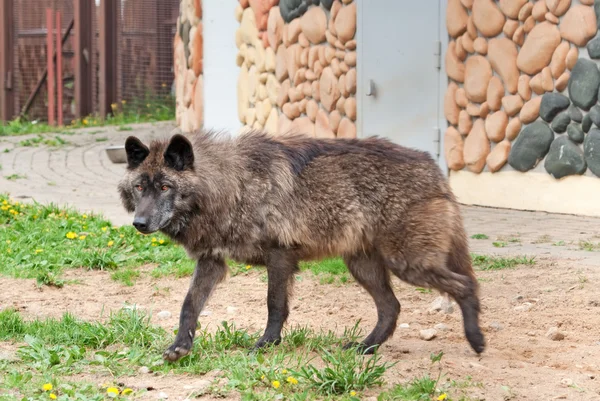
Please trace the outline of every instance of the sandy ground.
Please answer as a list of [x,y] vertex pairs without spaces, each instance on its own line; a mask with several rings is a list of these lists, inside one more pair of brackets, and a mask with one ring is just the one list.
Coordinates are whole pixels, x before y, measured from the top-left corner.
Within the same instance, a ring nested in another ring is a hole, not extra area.
[[[443,367],[448,379],[465,380],[470,376],[472,383],[481,383],[481,387],[473,386],[464,390],[472,399],[491,400],[591,400],[600,399],[600,311],[600,272],[596,267],[577,261],[551,258],[537,260],[536,265],[498,271],[479,272],[483,311],[481,324],[488,343],[487,351],[478,357],[469,347],[463,335],[461,311],[456,307],[451,314],[429,311],[438,293],[420,293],[407,284],[395,281],[395,292],[403,307],[398,324],[407,323],[409,328],[398,328],[393,336],[381,349],[384,360],[399,362],[385,374],[388,384],[402,383],[429,371],[429,353],[444,351]],[[67,278],[79,280],[80,284],[69,285],[62,289],[50,288],[37,289],[33,280],[1,279],[0,307],[16,307],[27,317],[59,316],[68,310],[83,319],[99,319],[103,313],[133,304],[154,313],[151,321],[170,330],[177,326],[179,309],[190,280],[172,278],[154,279],[145,273],[134,287],[127,287],[110,280],[109,273],[74,270],[67,273]],[[335,330],[340,333],[360,319],[363,333],[370,331],[376,320],[374,304],[368,294],[354,282],[342,286],[321,284],[309,273],[303,273],[296,283],[288,325],[308,325],[315,329]],[[205,309],[210,314],[200,317],[201,324],[213,329],[224,320],[234,322],[236,326],[254,332],[263,330],[266,320],[266,283],[261,280],[262,270],[256,269],[247,274],[228,278],[216,291]],[[161,391],[169,394],[169,399],[182,399],[207,378],[187,376],[141,374],[127,382],[127,386],[153,386],[152,399]],[[436,338],[431,341],[420,340],[419,330],[431,328],[440,323],[446,324],[448,330],[439,330]],[[558,327],[565,337],[559,342],[545,336],[550,327]],[[171,318],[159,319],[155,314],[160,311],[171,311]],[[2,352],[9,352],[12,346],[3,343]],[[365,394],[370,397],[378,394],[376,389]]]

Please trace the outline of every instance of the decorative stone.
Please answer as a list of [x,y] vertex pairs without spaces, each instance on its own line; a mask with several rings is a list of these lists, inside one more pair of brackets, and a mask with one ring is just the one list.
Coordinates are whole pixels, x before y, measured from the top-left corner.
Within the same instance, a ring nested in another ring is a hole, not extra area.
[[302,29],[300,23],[300,19],[293,19],[287,26],[287,39],[289,43],[285,45],[288,46],[292,44],[297,43],[298,41],[299,36],[302,31]]
[[487,37],[495,37],[501,32],[505,21],[505,17],[502,12],[492,0],[474,0],[472,10],[473,22],[480,33]]
[[521,122],[519,117],[515,117],[510,120],[507,126],[505,133],[505,138],[510,141],[513,141],[518,135],[521,129]]
[[576,64],[578,59],[578,54],[579,52],[577,47],[572,47],[567,54],[566,59],[566,67],[570,70],[572,70]]
[[350,98],[347,98],[344,104],[344,111],[345,115],[353,121],[357,120],[356,119],[356,98],[352,97],[348,97]]
[[589,110],[592,105],[596,103],[598,96],[598,90],[600,86],[600,72],[595,62],[582,58],[580,58],[572,69],[568,87],[569,95],[573,104],[585,110]]
[[334,112],[329,113],[329,125],[331,129],[335,132],[337,132],[340,123],[342,118],[341,114],[336,110],[332,111]]
[[553,14],[558,17],[562,16],[569,8],[571,4],[571,0],[546,0],[546,4],[548,8],[549,11]]
[[277,49],[282,42],[282,34],[284,22],[282,17],[278,6],[270,8],[267,23],[267,37],[270,48]]
[[339,60],[336,58],[335,58],[331,60],[330,67],[336,78],[340,77],[340,76],[342,73]]
[[507,19],[503,27],[503,31],[504,35],[508,38],[512,38],[514,35],[516,31],[519,26],[519,22],[518,21]]
[[356,92],[356,68],[351,68],[346,75],[345,79],[346,89],[350,94],[355,94]]
[[545,20],[545,15],[547,11],[547,7],[545,1],[546,0],[537,0],[533,7],[532,11],[532,15],[536,21],[541,22]]
[[467,23],[467,32],[469,35],[473,40],[478,37],[478,33],[474,23],[472,14],[470,14]]
[[288,91],[289,98],[291,102],[298,102],[304,98],[304,95],[302,90],[295,87],[291,87]]
[[458,88],[456,91],[455,95],[455,99],[456,103],[459,107],[464,108],[467,106],[468,102],[464,88]]
[[592,173],[593,173],[598,177],[600,177],[600,130],[594,128],[590,133],[586,135],[583,144],[583,152],[587,165]]
[[592,125],[592,121],[590,115],[588,114],[584,116],[582,123],[582,130],[586,133],[588,133]]
[[192,48],[191,55],[191,65],[195,75],[197,77],[201,75],[203,71],[203,33],[202,22],[199,22],[196,28],[190,44]]
[[355,51],[351,51],[346,53],[343,59],[345,64],[349,66],[349,67],[353,67],[356,66],[357,59],[357,55]]
[[489,106],[490,110],[495,111],[500,109],[502,97],[504,96],[505,91],[503,85],[501,81],[497,76],[493,76],[490,80],[487,90],[486,98]]
[[327,66],[323,71],[319,80],[320,94],[321,103],[324,107],[326,111],[332,111],[337,101],[340,97],[340,93],[337,84],[337,80],[331,68]]
[[556,49],[553,54],[551,59],[550,66],[551,73],[553,78],[557,78],[565,71],[566,67],[566,57],[570,47],[568,42],[562,42]]
[[315,124],[307,117],[300,117],[292,120],[292,129],[296,132],[304,134],[310,137],[315,137]]
[[518,15],[518,20],[521,21],[526,21],[531,15],[533,7],[533,3],[531,3],[527,0],[525,0],[523,5],[520,9]]
[[458,130],[461,134],[466,135],[469,133],[472,127],[472,119],[470,115],[468,114],[466,110],[461,110],[459,114],[458,121]]
[[279,108],[282,108],[284,104],[288,102],[289,98],[288,91],[289,93],[290,85],[290,80],[286,79],[281,85],[279,89],[279,92],[276,103]]
[[548,22],[553,24],[556,25],[559,23],[559,19],[555,15],[550,12],[548,12],[545,14],[545,18]]
[[598,37],[588,42],[587,46],[588,55],[593,59],[600,59],[600,37]]
[[300,56],[302,49],[299,44],[292,44],[286,50],[286,65],[289,77],[293,79],[295,76],[297,71],[300,67]]
[[[510,40],[506,38],[494,38],[489,41],[488,50],[488,58],[492,68],[501,78],[505,86],[509,93],[514,94],[517,92],[519,73],[516,62],[518,51],[514,43]],[[467,69],[466,79],[468,80],[468,68],[470,59],[466,61]]]
[[519,26],[516,30],[512,38],[513,42],[517,45],[519,46],[523,46],[525,38],[525,31],[523,26]]
[[589,116],[592,122],[598,127],[600,127],[600,106],[596,105],[592,107],[587,115],[588,116]]
[[584,5],[588,5],[589,6],[594,4],[594,0],[580,0],[580,3]]
[[335,134],[329,125],[329,118],[327,114],[324,110],[318,109],[318,105],[315,114],[316,114],[315,119],[315,136],[318,138],[335,138]]
[[351,40],[345,43],[345,49],[351,51],[356,49],[356,44],[357,44],[356,40]]
[[337,111],[338,111],[343,115],[345,111],[344,110],[344,109],[346,98],[342,97],[340,97],[336,103],[335,107]]
[[539,95],[543,94],[545,91],[542,84],[542,76],[541,72],[531,78],[529,85],[533,92]]
[[559,136],[552,143],[544,163],[545,170],[556,179],[559,179],[571,175],[580,175],[584,173],[587,167],[582,150],[572,141],[566,136]]
[[474,102],[482,102],[486,100],[486,94],[489,82],[492,76],[492,69],[489,61],[484,56],[476,56],[469,57],[466,63],[464,87],[468,99]]
[[523,129],[513,144],[508,160],[509,165],[518,171],[525,172],[535,167],[544,157],[548,152],[551,144],[554,138],[554,134],[548,125],[541,121],[536,121]]
[[523,101],[519,95],[510,95],[502,98],[502,105],[506,113],[511,117],[515,115],[520,111],[523,106]]
[[535,26],[527,37],[522,47],[519,52],[517,59],[517,65],[520,70],[530,75],[533,75],[541,71],[544,67],[548,65],[556,48],[560,45],[561,38],[560,33],[557,27],[547,22],[543,22]]
[[555,93],[548,93],[543,95],[539,112],[540,116],[543,120],[547,122],[551,122],[558,113],[568,108],[570,104],[569,98],[561,94]]
[[462,42],[463,37],[459,37],[456,41],[455,52],[456,50],[456,56],[457,56],[459,60],[463,61],[465,60],[467,55],[467,51],[464,48]]
[[247,126],[251,126],[255,123],[256,119],[256,109],[252,108],[248,108],[246,111],[245,120],[245,122]]
[[480,106],[476,105],[478,104],[469,103],[466,108],[467,113],[472,116],[475,117],[479,117],[480,115]]
[[499,111],[487,116],[485,123],[485,130],[489,139],[494,142],[499,142],[504,139],[505,135],[506,128],[508,124],[508,117],[505,111]]
[[305,97],[311,97],[312,93],[312,87],[310,82],[304,82],[302,85],[302,91]]
[[529,87],[530,81],[530,77],[526,75],[521,75],[518,80],[518,90],[517,88],[518,93],[524,101],[526,101],[530,100],[532,93],[530,86]]
[[492,173],[499,171],[506,163],[510,152],[511,146],[511,142],[505,140],[495,145],[486,159],[486,163],[489,169]]
[[343,117],[340,122],[337,131],[337,137],[340,138],[356,138],[356,127],[354,123],[352,121],[345,117]]
[[446,25],[449,35],[455,38],[461,35],[466,32],[468,16],[467,12],[463,6],[461,5],[460,0],[448,0],[446,12]]
[[489,106],[486,101],[480,105],[480,112],[479,116],[482,118],[486,118],[490,111]]
[[250,0],[249,2],[250,6],[254,12],[256,21],[257,27],[259,31],[264,31],[267,29],[268,21],[268,17],[270,9],[279,1],[277,0]]
[[551,126],[554,132],[558,133],[562,133],[566,132],[567,127],[569,124],[571,122],[567,112],[565,111],[564,111],[560,113],[553,119]]
[[464,143],[461,135],[455,128],[450,126],[447,129],[444,136],[444,152],[447,165],[449,169],[456,171],[463,169],[465,165],[464,160],[463,151],[464,153]]
[[554,89],[554,85],[550,67],[544,67],[546,68],[542,69],[541,76],[541,83],[542,89],[546,92],[550,92]]
[[499,0],[499,6],[503,13],[509,18],[514,19],[518,19],[520,9],[526,4],[528,0]]
[[317,80],[315,81],[313,81],[311,85],[312,93],[312,98],[316,100],[318,102],[320,102],[320,88],[319,81]]
[[449,42],[448,48],[446,52],[445,63],[445,67],[447,75],[452,79],[460,83],[464,82],[465,76],[465,65],[458,58],[456,54],[456,42]]
[[309,5],[311,4],[311,0],[280,0],[280,12],[282,17],[284,21],[288,23],[294,19],[301,17],[307,10]]
[[300,116],[301,112],[300,113],[300,108],[298,103],[285,103],[282,108],[283,114],[284,114],[291,120],[293,120]]
[[237,95],[238,117],[243,124],[245,121],[246,110],[248,109],[250,96],[248,87],[249,75],[247,67],[243,65],[240,70],[238,77],[237,88]]
[[[300,46],[304,48],[308,51],[308,49],[307,49],[310,45],[310,43],[308,39],[304,33],[300,33],[298,37],[298,44],[300,44]],[[302,21],[302,20],[303,19],[299,20]],[[303,16],[302,18],[304,18]]]
[[598,28],[597,25],[596,15],[592,7],[580,5],[571,6],[560,23],[560,33],[563,38],[580,47],[585,46],[588,41],[595,36]]
[[319,44],[325,40],[325,32],[327,28],[327,17],[324,11],[321,7],[312,7],[301,17],[300,22],[302,32],[312,44]]
[[[485,165],[487,157],[490,151],[490,143],[486,135],[483,119],[477,119],[475,122],[471,131],[464,142],[464,161],[467,168],[474,173],[480,173],[483,169]],[[474,6],[477,4],[477,0],[476,0]]]
[[[525,21],[523,24],[523,29],[526,34],[531,32],[531,31],[535,26],[536,23],[534,18],[532,17],[534,16],[529,16]],[[527,3],[530,4],[532,3]]]
[[576,123],[573,122],[568,125],[567,130],[568,137],[574,142],[577,143],[582,143],[584,140],[584,133],[580,125]]
[[278,112],[276,108],[272,108],[267,119],[264,127],[266,132],[273,135],[277,133],[278,124],[279,116]]
[[257,117],[257,121],[264,127],[264,126],[269,115],[272,109],[271,103],[270,103],[269,99],[264,99],[263,101],[259,102],[256,106]]
[[203,125],[203,114],[204,110],[203,103],[203,77],[202,75],[197,78],[196,83],[194,89],[194,96],[192,100],[192,105],[194,112],[194,122],[193,127],[195,130],[199,128]]
[[478,38],[474,40],[473,45],[476,52],[482,55],[486,55],[488,50],[488,45],[486,40],[482,37],[478,37]]
[[272,47],[267,47],[265,50],[265,70],[268,72],[272,72],[274,73],[276,69],[276,56],[274,51]]
[[557,78],[555,82],[555,88],[558,92],[562,92],[567,86],[570,79],[570,73],[566,70],[562,75]]
[[356,31],[356,3],[354,2],[347,6],[341,8],[334,20],[335,28],[337,34],[337,38],[341,41],[342,45],[348,41],[353,39]]
[[470,37],[468,33],[466,33],[460,38],[463,47],[468,53],[472,53],[475,51],[474,48],[474,40]]
[[572,104],[573,105],[570,105],[567,111],[571,120],[576,122],[581,123],[583,118],[582,112],[576,107]]
[[538,118],[542,99],[542,97],[536,97],[525,103],[520,112],[520,122],[525,123],[523,124],[528,124],[534,121]]
[[253,44],[259,34],[258,27],[257,29],[255,14],[251,8],[246,8],[242,15],[242,20],[240,24],[239,32],[240,38],[243,43],[249,44]]
[[275,75],[278,80],[282,82],[289,76],[287,66],[287,51],[284,45],[280,45],[277,50],[276,57]]

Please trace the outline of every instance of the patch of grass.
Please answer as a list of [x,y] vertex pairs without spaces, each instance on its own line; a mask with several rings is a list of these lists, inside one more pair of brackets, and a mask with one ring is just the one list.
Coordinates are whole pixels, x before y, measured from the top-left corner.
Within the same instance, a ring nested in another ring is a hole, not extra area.
[[600,247],[600,243],[596,243],[591,241],[580,241],[579,244],[579,249],[592,252],[593,251],[597,251]]
[[70,143],[59,136],[55,136],[54,138],[49,137],[45,137],[39,134],[37,135],[39,136],[21,141],[17,144],[20,146],[29,147],[38,147],[39,145],[43,145],[51,147],[58,147],[66,145]]
[[332,258],[318,261],[301,262],[300,267],[301,271],[309,271],[318,276],[321,283],[324,284],[331,284],[336,283],[344,284],[349,282],[352,280],[344,261],[340,258]]
[[[90,116],[77,120],[73,120],[67,125],[62,127],[48,125],[47,123],[36,120],[28,120],[27,118],[19,117],[5,124],[0,124],[0,136],[33,134],[54,133],[70,134],[72,129],[90,127],[113,125],[124,126],[135,123],[165,121],[175,119],[175,101],[173,97],[169,95],[165,95],[161,97],[147,95],[145,99],[141,99],[129,102],[123,101],[119,104],[112,104],[112,113],[105,119],[95,116]],[[92,133],[97,133],[100,131],[96,131]]]
[[558,241],[552,244],[554,246],[564,246],[566,245],[565,241],[561,240]]
[[99,138],[95,138],[95,142],[104,142],[108,141],[108,138],[106,137],[97,137]]
[[480,255],[472,254],[473,265],[481,270],[498,270],[515,267],[519,265],[535,265],[535,258],[533,257],[522,256],[512,257],[500,257],[484,255]]
[[139,270],[129,267],[122,269],[116,271],[111,274],[111,278],[116,281],[120,282],[127,286],[133,286],[138,278],[141,276]]
[[25,175],[16,173],[8,176],[5,176],[4,178],[11,181],[15,181],[19,179],[27,179],[27,175]]
[[491,244],[495,247],[501,248],[506,246],[507,244],[504,242],[500,241],[496,241]]
[[119,126],[117,129],[117,131],[132,131],[133,129],[132,127],[128,126]]
[[473,239],[482,240],[489,239],[489,237],[485,234],[475,234],[470,237]]
[[535,244],[547,243],[551,242],[551,236],[547,234],[545,234],[540,236],[531,243]]

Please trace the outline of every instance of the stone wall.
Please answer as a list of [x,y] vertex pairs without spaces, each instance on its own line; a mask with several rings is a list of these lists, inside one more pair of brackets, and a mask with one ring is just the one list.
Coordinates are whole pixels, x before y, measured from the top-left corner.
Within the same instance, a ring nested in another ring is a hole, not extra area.
[[237,61],[240,71],[238,79],[238,115],[241,123],[247,128],[264,129],[274,134],[282,133],[294,129],[318,137],[356,137],[356,42],[354,38],[356,30],[356,4],[349,0],[240,0],[235,15],[241,26],[235,34],[236,44],[239,50]]
[[600,39],[597,35],[600,10],[600,1],[588,0],[498,0],[448,0],[446,22],[450,40],[445,61],[449,82],[444,101],[444,114],[450,125],[445,134],[445,155],[450,170],[467,170],[478,174],[483,171],[496,172],[502,170],[530,171],[540,164],[546,172],[556,178],[583,174],[600,176],[600,107],[597,103],[600,84],[600,71],[598,67],[600,56]]
[[201,0],[180,0],[180,13],[177,23],[177,31],[174,41],[174,66],[176,101],[176,124],[185,132],[201,128],[203,121],[203,42],[202,9]]

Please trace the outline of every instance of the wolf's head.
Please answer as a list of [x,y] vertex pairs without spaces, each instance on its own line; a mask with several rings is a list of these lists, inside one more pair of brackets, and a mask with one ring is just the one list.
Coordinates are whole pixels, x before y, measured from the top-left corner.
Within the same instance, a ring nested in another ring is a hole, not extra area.
[[157,141],[152,143],[149,147],[145,145],[137,138],[132,136],[127,138],[125,145],[127,157],[127,173],[119,185],[119,191],[124,207],[130,212],[135,212],[133,223],[137,230],[146,234],[168,227],[173,221],[178,219],[177,213],[190,207],[186,203],[193,188],[191,188],[189,176],[194,169],[194,153],[192,145],[183,135],[177,134],[172,137],[168,143]]

